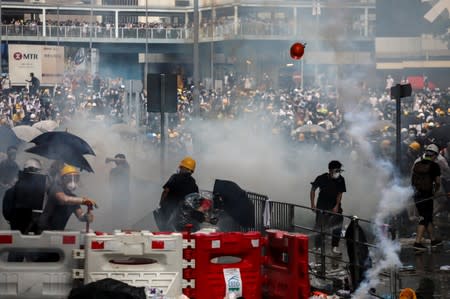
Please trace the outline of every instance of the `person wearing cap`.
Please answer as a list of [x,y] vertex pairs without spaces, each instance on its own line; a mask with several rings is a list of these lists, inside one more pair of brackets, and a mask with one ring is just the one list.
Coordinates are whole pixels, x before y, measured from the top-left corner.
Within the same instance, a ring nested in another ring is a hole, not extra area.
[[[343,172],[341,163],[337,160],[329,161],[328,168],[328,172],[320,175],[311,183],[310,197],[311,207],[316,213],[315,230],[320,232],[322,230],[327,231],[332,229],[332,252],[337,255],[340,255],[339,244],[343,221],[342,212],[343,212],[341,203],[343,194],[346,190],[345,178],[340,174]],[[315,247],[319,249],[324,241],[321,234],[319,232],[315,238]],[[315,199],[316,197],[316,191],[319,187],[320,190],[316,205]]]
[[127,214],[130,197],[130,167],[125,155],[121,153],[117,153],[113,158],[106,158],[105,162],[107,163],[114,162],[116,166],[110,170],[109,176],[109,180],[111,189],[112,197],[112,214],[117,216],[114,221],[123,220],[121,222],[125,225],[124,221],[128,220]]
[[78,169],[71,165],[65,164],[60,170],[60,178],[53,183],[48,192],[48,199],[43,212],[39,220],[39,225],[42,230],[64,230],[69,219],[72,214],[75,214],[79,221],[84,222],[93,222],[93,215],[89,210],[85,214],[80,205],[85,205],[91,208],[97,206],[94,200],[86,197],[79,197],[74,193],[78,187],[80,173]]
[[440,190],[440,182],[441,170],[439,166],[435,161],[439,153],[438,147],[434,144],[431,144],[426,147],[424,155],[413,165],[411,177],[411,184],[414,190],[414,194],[413,197],[420,219],[417,229],[416,238],[413,246],[416,251],[426,251],[427,249],[422,243],[425,231],[427,231],[431,241],[431,246],[434,247],[439,245],[443,242],[434,238],[433,231],[433,218],[434,198]]
[[[169,179],[163,186],[163,190],[160,201],[161,212],[164,219],[168,220],[174,211],[177,209],[178,205],[184,201],[186,195],[193,193],[198,193],[199,189],[195,180],[192,176],[196,167],[196,162],[191,156],[187,156],[181,160],[178,167],[178,172],[172,175]],[[161,221],[158,225],[161,229],[165,229],[165,225]]]

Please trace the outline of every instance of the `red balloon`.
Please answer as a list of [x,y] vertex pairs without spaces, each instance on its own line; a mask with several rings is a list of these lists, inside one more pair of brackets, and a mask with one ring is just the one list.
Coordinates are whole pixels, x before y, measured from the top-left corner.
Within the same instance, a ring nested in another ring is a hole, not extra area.
[[290,56],[294,59],[298,60],[301,59],[304,54],[305,45],[297,42],[292,45],[290,49]]

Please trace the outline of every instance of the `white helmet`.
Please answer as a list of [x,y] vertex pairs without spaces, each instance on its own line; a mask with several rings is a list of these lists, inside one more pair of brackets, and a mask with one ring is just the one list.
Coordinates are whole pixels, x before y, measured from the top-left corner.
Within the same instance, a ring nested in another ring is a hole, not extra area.
[[24,170],[28,169],[29,171],[36,172],[41,170],[42,168],[40,161],[36,159],[32,158],[30,159],[28,159],[24,164]]
[[431,144],[426,147],[426,151],[431,151],[437,154],[439,154],[439,147],[438,149],[437,145],[433,144]]

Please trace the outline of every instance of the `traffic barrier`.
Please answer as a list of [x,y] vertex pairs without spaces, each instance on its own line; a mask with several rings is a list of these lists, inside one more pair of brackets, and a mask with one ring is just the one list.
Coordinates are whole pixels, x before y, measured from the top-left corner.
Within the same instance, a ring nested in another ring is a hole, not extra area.
[[294,233],[288,233],[277,230],[267,230],[267,238],[265,258],[265,278],[267,289],[268,298],[273,299],[282,299],[286,298],[293,299],[300,299],[309,298],[310,292],[310,287],[308,265],[308,236]]
[[185,244],[183,254],[185,261],[185,269],[183,270],[184,286],[183,293],[190,298],[201,299],[222,299],[232,294],[236,295],[236,297],[243,296],[247,299],[258,299],[262,298],[261,288],[262,282],[262,269],[261,234],[258,232],[250,232],[246,233],[236,232],[228,233],[212,233],[206,234],[202,233],[184,234]]
[[115,279],[136,287],[149,287],[152,293],[169,297],[181,296],[182,278],[182,235],[179,233],[160,234],[143,231],[141,232],[116,232],[113,234],[103,234],[99,235],[92,233],[86,234],[85,251],[84,282],[88,283],[106,278],[110,278]]
[[[80,233],[66,231],[62,232],[50,231],[45,231],[40,235],[23,235],[18,231],[0,231],[0,298],[66,298],[73,286],[72,269],[76,267],[77,262],[72,256],[73,249],[79,248],[80,244]],[[8,262],[8,260],[16,260],[16,262]]]

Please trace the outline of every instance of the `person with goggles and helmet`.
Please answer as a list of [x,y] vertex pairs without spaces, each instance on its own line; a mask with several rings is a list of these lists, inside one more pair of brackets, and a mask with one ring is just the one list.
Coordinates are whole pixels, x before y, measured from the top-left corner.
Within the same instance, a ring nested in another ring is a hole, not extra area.
[[173,174],[164,185],[160,201],[160,209],[156,210],[156,215],[154,212],[155,219],[160,230],[170,229],[166,226],[168,220],[174,211],[176,211],[179,204],[183,202],[186,195],[193,193],[198,193],[199,189],[194,178],[192,176],[195,170],[196,162],[192,157],[187,156],[180,161],[177,173]]
[[[60,171],[60,179],[53,183],[48,192],[48,200],[40,219],[40,225],[42,230],[64,230],[67,223],[71,215],[75,214],[79,221],[84,222],[92,222],[94,218],[92,213],[90,211],[93,207],[97,207],[96,202],[90,198],[77,196],[75,193],[79,183],[80,173],[78,169],[71,165],[65,164]],[[80,205],[85,205],[89,207],[88,212],[83,211]]]

